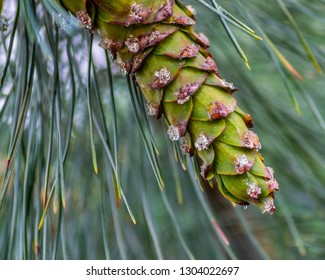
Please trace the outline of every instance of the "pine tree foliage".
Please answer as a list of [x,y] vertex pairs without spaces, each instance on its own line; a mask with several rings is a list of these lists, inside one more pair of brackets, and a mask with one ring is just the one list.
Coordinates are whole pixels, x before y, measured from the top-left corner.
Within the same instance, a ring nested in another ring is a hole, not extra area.
[[[39,2],[5,2],[1,19],[0,114],[2,174],[0,225],[0,259],[35,258],[253,258],[320,258],[319,244],[325,241],[315,235],[322,230],[321,211],[324,199],[322,168],[322,144],[324,123],[320,109],[323,102],[317,90],[321,85],[323,64],[321,43],[316,43],[322,31],[314,27],[315,23],[322,20],[315,5],[304,6],[304,1],[277,1],[277,6],[254,2],[245,6],[239,1],[230,4],[212,1],[141,1],[48,1]],[[258,135],[247,128],[251,126],[251,117],[238,108],[238,104],[252,115],[263,144],[262,152],[275,169],[283,190],[277,194],[277,214],[267,217],[250,208],[246,210],[234,204],[257,204],[265,212],[274,212],[273,198],[278,186],[271,168],[266,167],[258,151],[261,147]],[[307,223],[314,229],[313,239],[301,224]],[[235,87],[221,78],[231,79],[240,89],[234,100]],[[219,29],[209,28],[212,20],[220,23]],[[274,66],[259,63],[261,59],[272,61]],[[115,64],[130,76],[122,77]],[[210,48],[206,37],[196,30],[203,30],[210,39]],[[166,135],[182,145],[168,141]],[[267,20],[275,23],[266,29]],[[253,69],[249,74],[245,65]]]

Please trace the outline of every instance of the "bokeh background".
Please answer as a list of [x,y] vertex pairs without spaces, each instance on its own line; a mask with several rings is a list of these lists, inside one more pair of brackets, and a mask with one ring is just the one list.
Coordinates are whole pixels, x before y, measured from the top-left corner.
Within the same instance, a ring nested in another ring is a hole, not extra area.
[[[2,14],[9,20],[8,30],[1,32],[0,55],[1,94],[0,99],[0,177],[3,181],[1,192],[8,186],[0,213],[0,259],[321,259],[325,258],[325,147],[324,96],[325,80],[321,70],[325,68],[325,2],[298,0],[258,1],[207,1],[219,11],[226,10],[253,29],[263,40],[252,37],[227,21],[223,22],[218,15],[199,1],[182,1],[196,9],[197,29],[210,37],[210,50],[217,63],[220,75],[239,88],[236,97],[241,108],[252,116],[263,146],[262,152],[268,166],[273,166],[280,188],[276,196],[277,212],[273,215],[262,215],[256,207],[234,207],[215,190],[199,183],[192,158],[181,158],[177,149],[167,138],[164,121],[146,117],[142,96],[128,88],[128,78],[123,76],[99,46],[95,35],[90,59],[90,34],[78,28],[74,19],[60,11],[52,0],[46,0],[42,5],[37,1],[21,1],[19,15],[15,24],[18,2],[5,0]],[[93,140],[98,163],[98,174],[94,173],[91,146]],[[115,192],[119,181],[123,191],[123,198],[118,206]],[[35,70],[31,91],[27,91],[32,64]],[[6,171],[8,153],[15,160],[12,169]],[[93,131],[90,126],[89,110],[93,118]],[[250,71],[243,59],[243,52],[248,60]],[[164,191],[159,187],[164,181]],[[24,102],[28,95],[28,107]],[[33,42],[36,50],[33,56]]]

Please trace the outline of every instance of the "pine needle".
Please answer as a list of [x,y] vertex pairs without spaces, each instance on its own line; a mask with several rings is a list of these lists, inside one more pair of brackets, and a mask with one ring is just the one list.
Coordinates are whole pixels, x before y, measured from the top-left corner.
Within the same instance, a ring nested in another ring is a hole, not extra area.
[[236,19],[237,20],[233,20],[234,17],[232,15],[230,18],[229,14],[230,15],[227,11],[224,15],[224,10],[220,11],[204,1],[205,0],[198,0],[199,2],[205,6],[218,15],[226,20],[240,30],[249,35],[259,40],[262,40],[262,38],[254,33],[256,32],[250,28],[246,25],[240,21]]
[[[245,54],[237,40],[235,36],[231,30],[229,26],[224,18],[220,16],[220,19],[223,26],[235,48],[240,56],[243,60],[248,70],[250,70],[250,66],[247,58]],[[214,0],[213,0],[211,1],[214,7],[221,12],[222,12],[222,8],[219,7]],[[252,29],[251,32],[253,32],[255,33]]]
[[34,43],[32,50],[32,54],[30,63],[30,67],[28,79],[28,83],[26,85],[24,93],[24,97],[22,105],[20,112],[17,126],[11,146],[9,150],[5,172],[2,183],[0,194],[0,210],[3,204],[6,192],[8,188],[10,178],[13,165],[22,137],[24,125],[27,117],[29,102],[31,97],[33,81],[34,78],[35,60],[36,45]]
[[302,32],[294,18],[289,11],[282,0],[277,0],[278,3],[280,7],[284,13],[287,17],[292,26],[296,33],[298,37],[301,44],[305,50],[306,53],[308,57],[312,63],[319,74],[322,75],[323,73],[321,67],[313,54],[311,49],[309,46],[309,45],[304,37]]
[[89,47],[89,52],[88,69],[88,73],[87,92],[86,90],[87,95],[88,113],[89,117],[89,121],[90,129],[89,127],[90,137],[92,159],[93,167],[96,174],[98,174],[98,166],[97,161],[96,150],[94,141],[93,124],[93,120],[92,105],[90,93],[91,83],[92,55],[93,35],[92,33],[91,35]]

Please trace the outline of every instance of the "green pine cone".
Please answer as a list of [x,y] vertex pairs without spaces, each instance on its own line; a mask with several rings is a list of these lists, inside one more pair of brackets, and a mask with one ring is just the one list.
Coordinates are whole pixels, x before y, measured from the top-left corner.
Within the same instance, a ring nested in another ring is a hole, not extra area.
[[131,1],[127,0],[116,1],[112,0],[73,1],[61,0],[61,4],[76,16],[84,27],[92,31],[98,30],[101,38],[101,46],[109,50],[124,74],[134,74],[147,102],[148,114],[158,118],[163,114],[169,124],[168,135],[172,141],[180,141],[183,152],[192,155],[197,154],[201,160],[201,174],[204,179],[216,182],[221,193],[231,202],[242,205],[255,204],[265,212],[272,214],[275,210],[274,201],[274,192],[278,190],[278,183],[274,178],[272,169],[264,165],[264,160],[258,151],[261,147],[258,136],[247,128],[252,126],[252,118],[239,109],[233,94],[237,89],[232,85],[219,77],[216,64],[206,49],[209,45],[208,39],[202,34],[195,31],[193,27],[195,21],[193,9],[173,0],[158,0],[154,1],[142,0]]

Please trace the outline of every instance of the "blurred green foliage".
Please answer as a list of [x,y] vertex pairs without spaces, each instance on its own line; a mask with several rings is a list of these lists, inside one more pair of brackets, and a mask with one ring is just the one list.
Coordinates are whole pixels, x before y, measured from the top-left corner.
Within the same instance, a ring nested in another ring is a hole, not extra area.
[[[96,38],[93,47],[94,70],[88,79],[87,70],[90,35],[76,28],[73,20],[59,13],[53,15],[62,27],[57,29],[49,13],[37,3],[37,17],[33,18],[32,6],[21,5],[22,17],[18,18],[14,45],[0,99],[0,177],[5,176],[8,152],[12,146],[19,116],[22,109],[30,70],[35,66],[34,82],[14,165],[4,203],[0,213],[0,259],[7,259],[121,259],[188,259],[226,259],[230,258],[251,259],[323,259],[325,255],[325,195],[324,148],[325,128],[323,117],[325,80],[312,63],[295,30],[277,1],[218,1],[219,5],[256,31],[264,40],[260,42],[228,23],[230,29],[248,60],[251,70],[247,69],[217,15],[197,1],[182,1],[197,9],[197,29],[210,37],[210,51],[217,62],[220,75],[240,88],[236,96],[241,107],[253,117],[256,131],[260,136],[267,165],[273,166],[280,186],[276,201],[277,211],[273,216],[262,215],[258,209],[234,207],[214,190],[207,188],[202,192],[198,183],[191,158],[187,158],[187,173],[174,158],[175,149],[167,138],[164,123],[147,117],[140,96],[129,90],[126,77],[122,77],[112,64],[112,72],[107,64],[104,51],[100,49]],[[283,0],[319,65],[324,69],[325,60],[324,19],[321,1]],[[12,6],[4,6],[3,14],[9,18],[9,30],[1,34],[0,57],[0,74],[4,73],[17,4],[11,0]],[[94,139],[99,169],[98,176],[93,171],[90,143],[87,93],[87,84],[90,90],[94,127]],[[38,229],[43,210],[47,163],[49,163],[47,194],[53,185],[53,197],[42,227]],[[300,82],[279,60],[269,40],[301,75],[304,79]],[[125,197],[117,208],[114,189],[118,189],[108,151],[116,168]],[[149,157],[164,180],[164,192],[160,190]],[[36,33],[42,38],[37,40],[35,58],[31,57]],[[134,214],[136,225],[131,221],[130,210]],[[154,143],[158,146],[159,156],[155,154]],[[109,84],[111,74],[113,93]],[[114,123],[115,117],[117,121],[117,135]],[[73,124],[70,137],[69,123]],[[64,151],[68,151],[65,162]],[[63,198],[67,205],[63,209]]]

